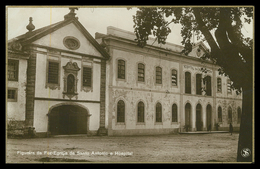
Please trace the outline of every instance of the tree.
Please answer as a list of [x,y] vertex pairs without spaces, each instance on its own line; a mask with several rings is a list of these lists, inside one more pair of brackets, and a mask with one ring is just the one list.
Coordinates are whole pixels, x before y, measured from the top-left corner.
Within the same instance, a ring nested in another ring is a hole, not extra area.
[[252,129],[253,79],[253,40],[249,38],[245,38],[241,32],[241,29],[244,23],[251,23],[254,11],[253,7],[155,7],[142,7],[138,8],[135,16],[133,16],[134,26],[134,30],[139,47],[145,47],[149,35],[155,36],[158,43],[165,44],[167,37],[171,31],[169,25],[172,23],[177,24],[181,24],[182,28],[181,27],[182,44],[184,45],[183,54],[188,55],[192,48],[192,43],[191,41],[192,35],[196,36],[198,40],[206,40],[210,47],[210,52],[208,52],[201,57],[203,59],[210,59],[219,66],[219,73],[221,74],[228,75],[231,81],[233,82],[232,87],[243,94],[242,112],[237,153],[237,161],[252,161],[252,153],[246,158],[241,155],[241,150],[248,147],[252,152]]

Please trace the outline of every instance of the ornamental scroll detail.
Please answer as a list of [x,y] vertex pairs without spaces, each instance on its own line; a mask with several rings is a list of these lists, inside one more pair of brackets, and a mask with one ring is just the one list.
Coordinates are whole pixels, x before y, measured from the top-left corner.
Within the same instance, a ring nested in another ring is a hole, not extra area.
[[[189,65],[183,65],[184,68],[187,69],[198,71],[201,71],[202,73],[202,69],[206,69],[201,67],[196,67]],[[212,70],[207,69],[207,73],[211,74],[212,72]]]
[[74,97],[75,96],[77,100],[78,96],[77,89],[78,77],[77,79],[78,72],[80,69],[77,64],[76,62],[69,61],[64,67],[63,65],[64,72],[64,76],[63,78],[64,82],[64,86],[63,97],[64,99],[66,95],[69,99],[70,99]]

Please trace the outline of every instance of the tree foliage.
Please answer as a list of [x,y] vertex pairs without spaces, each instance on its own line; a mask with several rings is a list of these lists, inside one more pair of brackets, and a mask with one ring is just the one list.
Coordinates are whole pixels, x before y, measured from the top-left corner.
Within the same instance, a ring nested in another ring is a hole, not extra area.
[[171,7],[160,7],[156,8],[150,7],[139,7],[134,17],[133,15],[134,27],[135,36],[139,46],[144,47],[146,44],[149,35],[155,36],[159,43],[164,44],[166,43],[167,36],[171,33],[170,24],[181,24],[181,33],[182,39],[181,43],[185,46],[182,52],[187,56],[192,49],[192,44],[191,39],[193,34],[196,36],[197,40],[206,40],[211,48],[211,52],[206,53],[202,58],[203,59],[209,58],[221,67],[219,70],[220,74],[226,74],[233,82],[233,87],[239,90],[242,88],[245,81],[253,82],[248,76],[252,70],[253,53],[252,46],[253,46],[252,39],[248,38],[244,38],[243,34],[241,33],[241,29],[244,23],[251,23],[253,16],[253,7]]

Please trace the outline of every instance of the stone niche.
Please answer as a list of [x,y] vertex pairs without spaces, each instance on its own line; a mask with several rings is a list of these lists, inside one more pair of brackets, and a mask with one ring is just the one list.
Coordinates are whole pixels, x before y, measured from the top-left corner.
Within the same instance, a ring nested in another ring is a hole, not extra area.
[[77,86],[78,80],[77,75],[78,77],[78,72],[80,69],[77,64],[76,62],[69,61],[64,67],[63,65],[64,73],[64,78],[63,76],[64,84],[63,97],[64,99],[66,95],[69,99],[70,99],[74,97],[77,99],[78,98],[77,95],[78,95],[77,90]]

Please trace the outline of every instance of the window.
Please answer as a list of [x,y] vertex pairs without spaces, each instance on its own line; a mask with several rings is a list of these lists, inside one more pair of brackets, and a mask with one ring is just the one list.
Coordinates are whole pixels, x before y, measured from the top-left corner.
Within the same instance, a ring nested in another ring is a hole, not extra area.
[[162,84],[162,68],[158,66],[157,68],[156,66],[156,84]]
[[206,76],[205,79],[206,90],[206,94],[207,96],[211,96],[211,77],[210,76]]
[[161,103],[157,103],[156,106],[156,122],[162,122],[162,108]]
[[145,65],[141,63],[139,63],[138,66],[138,81],[143,82],[145,81]]
[[218,122],[222,122],[222,108],[220,107],[218,107]]
[[177,108],[177,106],[178,105],[174,104],[172,106],[172,122],[178,122]]
[[118,100],[117,109],[117,122],[125,122],[125,105],[124,101],[120,100],[119,102]]
[[221,78],[217,78],[217,92],[221,92],[220,93],[222,92],[222,87]]
[[191,94],[191,76],[190,72],[185,72],[185,93]]
[[191,126],[191,104],[190,103],[186,103],[185,108],[185,127],[187,125]]
[[83,86],[86,87],[92,87],[92,68],[88,67],[83,67]]
[[171,82],[172,86],[177,86],[177,71],[174,69],[173,68],[171,75]]
[[70,73],[67,77],[67,93],[72,94],[74,94],[75,90],[74,91],[75,85],[75,79],[73,75],[71,74]]
[[202,75],[200,74],[196,74],[196,93],[197,95],[201,95],[202,93],[202,85],[201,87],[202,79]]
[[240,124],[241,120],[241,108],[239,106],[237,109],[237,123]]
[[8,80],[11,81],[18,81],[18,72],[19,64],[19,60],[13,60],[9,59],[8,62]]
[[144,103],[143,102],[139,102],[138,105],[138,109],[137,122],[144,122]]
[[118,79],[125,79],[125,61],[123,60],[118,60]]
[[232,110],[230,106],[228,109],[228,122],[231,123],[232,121]]
[[60,63],[56,62],[49,61],[48,68],[48,83],[57,84],[58,84],[59,70],[59,64]]
[[64,38],[63,41],[64,46],[69,49],[74,50],[78,49],[80,47],[80,43],[78,39],[74,37],[68,36]]
[[17,88],[8,88],[8,90],[7,97],[8,101],[12,101],[15,102],[17,101]]
[[227,79],[227,93],[230,94],[232,93],[231,88],[231,80],[229,79]]

